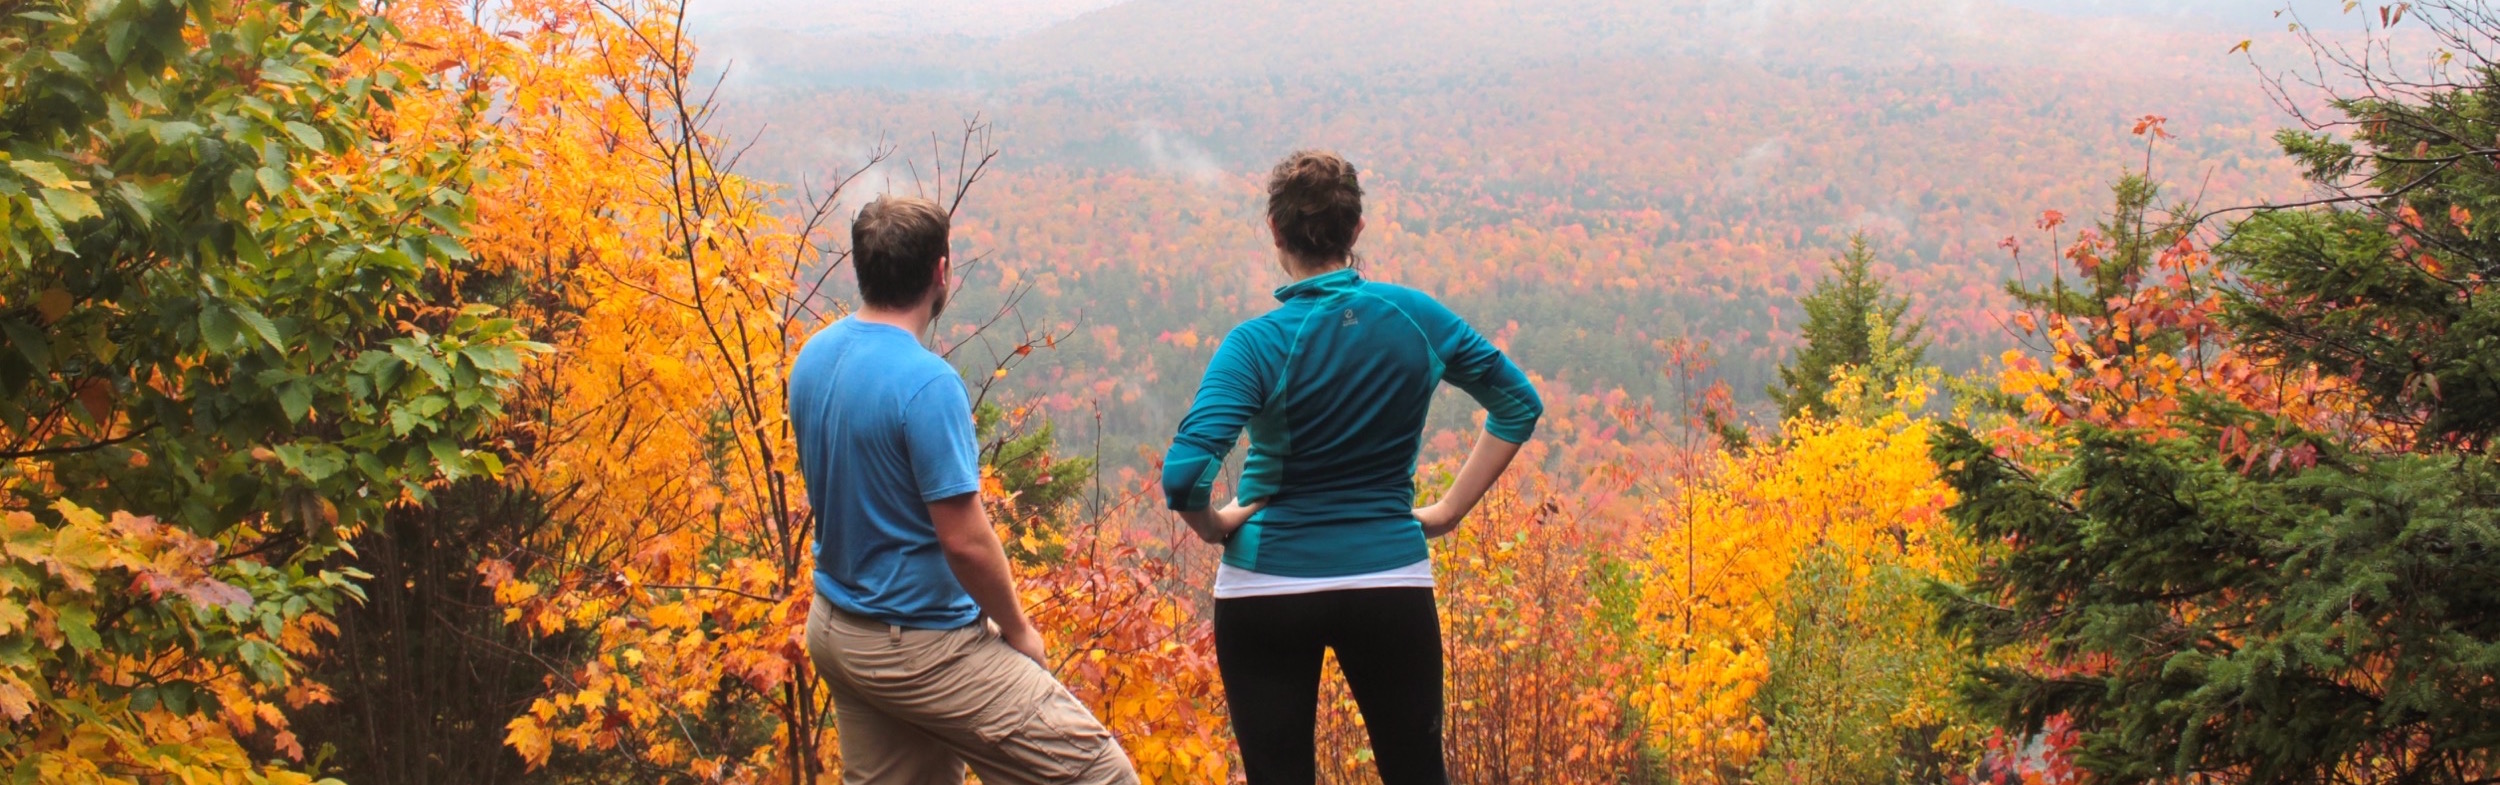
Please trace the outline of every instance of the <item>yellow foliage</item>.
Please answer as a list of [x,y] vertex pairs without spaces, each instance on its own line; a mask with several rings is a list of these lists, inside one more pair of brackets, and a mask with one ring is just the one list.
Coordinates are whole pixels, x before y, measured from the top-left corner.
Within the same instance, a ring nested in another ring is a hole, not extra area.
[[[1649,538],[1638,620],[1651,653],[1651,677],[1632,693],[1631,705],[1644,717],[1646,737],[1679,781],[1709,780],[1745,768],[1764,752],[1771,728],[1755,699],[1771,672],[1771,648],[1785,633],[1779,614],[1793,570],[1816,551],[1835,555],[1860,579],[1881,564],[1923,575],[1949,576],[1964,568],[1971,557],[1940,514],[1954,499],[1927,456],[1932,423],[1910,412],[1925,400],[1925,389],[1913,386],[1891,392],[1887,407],[1834,406],[1839,412],[1881,410],[1870,417],[1791,420],[1784,440],[1743,455],[1720,454],[1651,512],[1662,523]],[[1863,396],[1863,385],[1850,376],[1834,387],[1836,399]],[[1877,646],[1920,645],[1909,641],[1870,641]],[[1918,609],[1876,608],[1873,613],[1913,612]]]
[[[109,515],[57,500],[49,525],[26,510],[0,511],[0,639],[36,644],[0,656],[0,771],[16,770],[44,783],[116,784],[167,781],[230,783],[310,783],[312,778],[246,752],[240,740],[260,736],[281,755],[302,756],[280,706],[326,700],[326,689],[292,681],[295,667],[280,645],[330,623],[317,613],[290,614],[254,603],[251,595],[226,582],[235,575],[214,562],[219,546],[181,529],[118,511]],[[100,627],[99,613],[134,602],[159,604],[136,614],[166,613],[186,622],[183,632],[198,642],[263,654],[242,659],[191,656],[182,641],[137,630]],[[221,711],[202,711],[212,698]]]

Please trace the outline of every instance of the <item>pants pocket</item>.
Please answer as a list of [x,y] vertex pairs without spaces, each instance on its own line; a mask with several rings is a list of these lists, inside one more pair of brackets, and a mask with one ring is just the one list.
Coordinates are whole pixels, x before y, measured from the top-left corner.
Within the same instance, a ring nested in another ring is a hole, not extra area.
[[1088,710],[1064,689],[1053,687],[1039,699],[1016,706],[996,706],[974,729],[982,740],[996,749],[1004,763],[1032,773],[1034,782],[1061,782],[1091,770],[1115,742]]

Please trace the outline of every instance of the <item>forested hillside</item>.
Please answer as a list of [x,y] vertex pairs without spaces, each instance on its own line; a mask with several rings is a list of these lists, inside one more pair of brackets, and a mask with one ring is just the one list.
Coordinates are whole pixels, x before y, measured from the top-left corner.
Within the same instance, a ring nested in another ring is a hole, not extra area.
[[[727,28],[725,133],[756,141],[744,163],[787,183],[846,170],[883,141],[923,150],[926,132],[977,115],[993,124],[1002,153],[992,188],[968,218],[965,246],[1015,272],[985,281],[978,305],[1025,285],[1024,316],[1072,335],[1037,364],[1050,409],[1081,439],[1101,406],[1111,442],[1126,446],[1171,426],[1222,330],[1271,306],[1267,292],[1278,280],[1256,221],[1259,177],[1272,159],[1301,146],[1333,147],[1366,169],[1375,199],[1364,251],[1372,275],[1440,292],[1468,317],[1496,327],[1529,369],[1575,389],[1665,400],[1661,346],[1677,339],[1705,341],[1747,410],[1759,418],[1769,368],[1798,342],[1796,300],[1853,233],[1864,233],[1938,341],[1933,358],[1957,374],[2014,345],[2001,316],[2005,279],[2047,275],[2041,254],[2018,266],[2000,243],[2030,231],[2040,210],[2099,202],[2102,181],[2145,155],[2128,133],[2142,115],[2165,115],[2173,135],[2152,160],[2184,198],[2219,207],[2302,190],[2268,138],[2281,116],[2260,86],[2261,67],[2234,47],[2260,30],[2067,15],[1984,2],[1867,4],[1508,2],[1334,4],[1157,0],[1116,5],[1017,37],[809,37]],[[910,188],[911,171],[888,164],[870,176]],[[2255,47],[2272,69],[2292,51]]]

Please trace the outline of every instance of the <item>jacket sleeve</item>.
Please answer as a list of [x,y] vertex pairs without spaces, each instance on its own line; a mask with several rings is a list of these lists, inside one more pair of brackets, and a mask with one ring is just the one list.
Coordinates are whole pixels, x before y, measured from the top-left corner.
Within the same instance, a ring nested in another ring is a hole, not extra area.
[[1447,307],[1418,292],[1409,309],[1444,364],[1442,379],[1468,394],[1487,411],[1485,428],[1493,437],[1515,444],[1523,444],[1532,437],[1544,409],[1539,395],[1527,376],[1491,343]]
[[1192,406],[1183,419],[1165,458],[1162,479],[1168,509],[1179,511],[1204,510],[1210,505],[1211,489],[1239,435],[1268,399],[1275,375],[1264,358],[1263,347],[1255,345],[1260,335],[1246,325],[1231,332],[1221,343],[1208,366]]

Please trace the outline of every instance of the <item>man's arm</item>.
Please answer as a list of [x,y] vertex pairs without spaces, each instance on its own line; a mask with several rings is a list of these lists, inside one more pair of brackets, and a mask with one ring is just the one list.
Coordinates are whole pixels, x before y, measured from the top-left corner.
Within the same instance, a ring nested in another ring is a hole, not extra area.
[[998,623],[1004,642],[1037,662],[1046,664],[1043,641],[1022,608],[1003,549],[975,492],[937,500],[926,504],[948,564],[957,580],[990,620]]
[[951,572],[988,618],[998,624],[1003,638],[1011,647],[1041,663],[1045,652],[1039,635],[1023,612],[1002,547],[979,501],[980,473],[976,431],[966,389],[960,380],[949,375],[933,378],[914,397],[904,411],[904,437],[918,488]]

